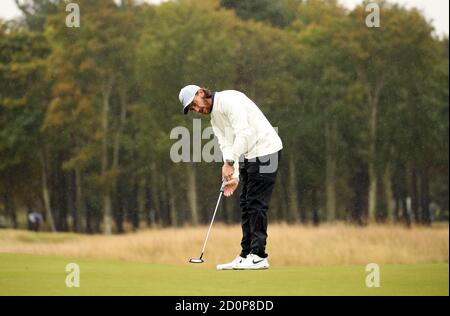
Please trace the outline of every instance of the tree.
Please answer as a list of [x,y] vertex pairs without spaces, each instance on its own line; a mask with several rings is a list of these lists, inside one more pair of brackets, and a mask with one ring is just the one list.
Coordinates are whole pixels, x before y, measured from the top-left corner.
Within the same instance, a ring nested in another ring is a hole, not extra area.
[[301,85],[300,91],[307,110],[303,115],[309,115],[313,117],[310,133],[323,137],[319,144],[325,144],[324,148],[315,145],[315,149],[323,150],[325,168],[319,168],[314,175],[314,179],[323,179],[322,170],[326,170],[324,179],[326,219],[330,221],[335,220],[337,215],[336,194],[338,151],[340,146],[339,127],[348,116],[347,107],[349,90],[353,88],[354,81],[351,66],[346,59],[344,52],[338,47],[335,38],[344,31],[344,23],[346,23],[346,11],[334,1],[311,1],[298,7],[299,19],[294,22],[292,26],[293,30],[300,32],[300,42],[303,48],[299,57],[302,61],[297,68]]
[[237,15],[243,19],[253,19],[257,21],[264,21],[278,27],[286,27],[294,20],[296,8],[302,1],[300,0],[278,0],[280,1],[262,0],[255,1],[253,0],[221,0],[221,5],[227,8],[235,9]]
[[[84,9],[83,28],[75,29],[60,27],[61,15],[51,20],[47,35],[52,39],[54,46],[55,73],[61,79],[55,86],[53,103],[49,110],[46,122],[48,126],[61,126],[61,117],[73,125],[69,141],[72,145],[72,156],[66,161],[65,168],[74,169],[77,185],[77,206],[83,209],[81,193],[82,170],[91,165],[90,159],[97,156],[100,161],[96,185],[102,195],[104,232],[108,234],[112,232],[113,207],[111,195],[118,189],[116,184],[120,170],[120,155],[129,102],[128,94],[131,88],[129,79],[132,75],[135,50],[132,46],[139,34],[136,30],[137,21],[133,18],[134,11],[127,7],[118,8],[113,1],[105,1],[97,4],[87,1],[80,4]],[[83,119],[83,129],[77,129],[81,119]],[[117,229],[121,230],[120,221]]]
[[[338,39],[342,47],[352,59],[358,75],[358,79],[365,88],[365,96],[369,112],[367,141],[368,145],[367,155],[368,159],[369,185],[369,204],[368,217],[370,221],[375,221],[377,216],[377,201],[379,181],[378,181],[381,168],[380,163],[379,147],[380,111],[380,101],[388,86],[399,84],[395,81],[396,75],[409,68],[411,64],[423,64],[423,60],[420,55],[420,51],[410,49],[416,46],[418,36],[422,36],[422,39],[430,38],[431,29],[417,10],[407,10],[397,5],[387,7],[381,2],[383,21],[383,28],[367,28],[361,24],[366,14],[364,5],[357,7],[350,15],[348,31]],[[417,36],[405,36],[406,32],[411,32],[412,28]]]
[[17,6],[23,13],[25,17],[24,21],[27,26],[29,30],[37,32],[43,32],[45,27],[48,16],[56,14],[58,11],[58,7],[61,2],[60,0],[14,0]]
[[[45,96],[44,92],[47,87],[47,83],[43,78],[47,67],[46,58],[49,53],[48,43],[41,34],[30,34],[21,30],[9,32],[2,24],[0,30],[0,83],[1,87],[0,100],[0,153],[1,157],[0,170],[1,186],[4,190],[6,208],[12,218],[13,226],[18,227],[14,205],[14,197],[21,193],[25,197],[28,189],[40,187],[41,183],[34,181],[29,181],[31,175],[39,178],[39,170],[42,169],[42,188],[44,202],[46,199],[46,174],[43,166],[39,164],[39,160],[29,159],[42,149],[42,140],[39,129],[42,122],[45,108]],[[46,202],[45,203],[49,225],[54,230],[53,218],[51,210]],[[23,185],[24,182],[30,182],[29,187]]]

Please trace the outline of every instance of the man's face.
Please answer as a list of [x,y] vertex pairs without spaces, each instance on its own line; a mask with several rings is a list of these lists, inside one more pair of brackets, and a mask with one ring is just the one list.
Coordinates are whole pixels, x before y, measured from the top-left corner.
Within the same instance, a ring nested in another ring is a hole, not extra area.
[[212,105],[210,101],[210,99],[207,99],[203,90],[199,90],[196,95],[193,101],[189,106],[189,110],[197,113],[205,115],[210,114],[212,109]]

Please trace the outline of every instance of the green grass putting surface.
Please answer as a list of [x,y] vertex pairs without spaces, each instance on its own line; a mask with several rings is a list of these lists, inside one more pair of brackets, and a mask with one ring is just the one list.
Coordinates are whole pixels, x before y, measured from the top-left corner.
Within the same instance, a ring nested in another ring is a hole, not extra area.
[[[325,266],[273,267],[264,271],[219,271],[200,265],[188,264],[181,266],[158,265],[115,261],[97,260],[86,258],[55,257],[17,254],[0,254],[0,295],[152,295],[199,296],[208,295],[212,296],[227,295],[233,296],[330,295],[449,295],[449,268],[447,263],[437,264],[380,265],[380,288],[367,288],[365,281],[368,274],[363,266]],[[69,273],[64,270],[69,263],[77,263],[80,268],[80,288],[66,287],[66,278]]]

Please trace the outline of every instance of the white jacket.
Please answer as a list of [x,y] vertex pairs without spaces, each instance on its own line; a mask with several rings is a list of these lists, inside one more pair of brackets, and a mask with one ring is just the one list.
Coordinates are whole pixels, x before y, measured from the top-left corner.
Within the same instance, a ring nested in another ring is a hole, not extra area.
[[239,178],[239,158],[243,154],[246,159],[250,159],[265,156],[279,151],[283,148],[282,141],[273,127],[255,103],[244,94],[238,91],[229,90],[215,93],[213,108],[211,114],[211,124],[220,146],[224,160],[231,160],[235,161],[235,171],[233,178]]

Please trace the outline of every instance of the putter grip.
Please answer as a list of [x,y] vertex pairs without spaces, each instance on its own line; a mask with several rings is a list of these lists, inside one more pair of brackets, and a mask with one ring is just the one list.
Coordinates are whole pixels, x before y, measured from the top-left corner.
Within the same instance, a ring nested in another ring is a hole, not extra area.
[[223,193],[224,191],[224,185],[226,181],[227,180],[224,180],[221,186],[220,191],[221,192]]

